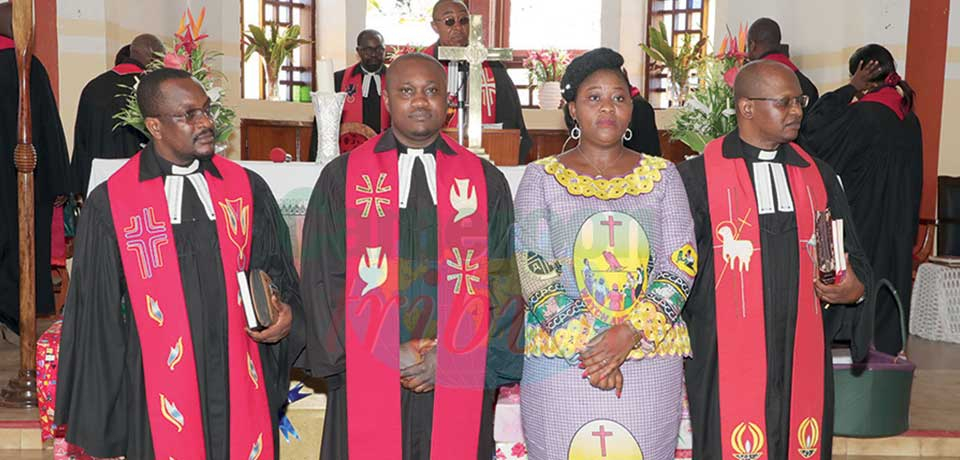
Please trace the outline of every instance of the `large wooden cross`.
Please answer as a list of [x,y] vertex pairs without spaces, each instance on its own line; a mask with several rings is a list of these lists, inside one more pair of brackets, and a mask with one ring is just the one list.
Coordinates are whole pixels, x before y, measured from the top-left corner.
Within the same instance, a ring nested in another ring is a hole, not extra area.
[[10,407],[36,407],[36,369],[35,365],[36,335],[36,320],[35,315],[36,301],[34,211],[34,172],[38,158],[32,142],[32,122],[30,102],[30,69],[32,58],[33,32],[33,0],[17,0],[13,5],[13,26],[19,85],[19,105],[17,131],[18,142],[14,151],[14,160],[17,171],[18,189],[18,211],[20,280],[19,284],[20,316],[20,370],[17,377],[11,379],[7,388],[3,390],[0,404]]
[[[482,144],[482,117],[483,63],[487,61],[502,61],[511,60],[513,56],[512,50],[505,48],[486,48],[483,43],[483,17],[479,15],[471,15],[469,42],[467,47],[438,47],[438,60],[463,61],[469,63],[468,103],[468,111],[465,121],[467,127],[468,149],[482,157],[486,157]],[[465,114],[459,112],[458,116],[463,117]]]

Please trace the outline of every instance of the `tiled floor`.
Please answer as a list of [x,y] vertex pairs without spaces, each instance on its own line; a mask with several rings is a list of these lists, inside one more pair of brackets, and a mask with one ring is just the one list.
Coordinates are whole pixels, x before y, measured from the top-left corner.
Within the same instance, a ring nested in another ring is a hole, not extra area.
[[[911,431],[947,431],[960,432],[960,345],[928,341],[911,336],[907,351],[908,357],[918,365],[916,377],[913,387],[911,410]],[[835,442],[836,460],[960,460],[960,449],[955,448],[956,438],[949,440],[950,446],[940,446],[946,441],[925,437],[921,439],[897,438],[870,441],[865,444],[863,440],[845,440],[839,439]],[[36,427],[17,430],[0,428],[0,460],[39,460],[52,458],[51,450],[40,450],[39,437]],[[8,379],[16,374],[18,359],[17,346],[0,340],[0,387],[5,387]],[[37,420],[36,410],[0,409],[0,423],[12,420]],[[887,456],[894,453],[907,456]],[[950,455],[937,458],[931,455]]]

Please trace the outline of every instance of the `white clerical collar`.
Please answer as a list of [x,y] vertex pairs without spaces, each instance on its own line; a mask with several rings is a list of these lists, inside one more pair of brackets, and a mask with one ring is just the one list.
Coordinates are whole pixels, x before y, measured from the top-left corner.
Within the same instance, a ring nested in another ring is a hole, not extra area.
[[774,151],[760,150],[759,152],[758,159],[762,161],[771,161],[775,158],[776,158],[778,152],[775,149]]
[[194,159],[194,161],[188,165],[184,167],[179,166],[174,164],[171,165],[171,171],[173,175],[183,176],[195,173],[199,169],[200,163],[198,159]]
[[368,97],[371,84],[371,80],[375,83],[377,94],[381,96],[381,78],[379,74],[379,70],[375,72],[368,72],[361,64],[360,68],[363,73],[362,88],[362,95],[364,98]]
[[186,167],[171,165],[172,175],[166,177],[164,184],[165,191],[171,223],[175,225],[182,223],[182,216],[184,185],[184,178],[190,181],[205,210],[208,218],[214,222],[216,218],[209,188],[204,175],[197,172],[200,164],[197,159]]
[[399,208],[406,209],[411,188],[412,174],[415,163],[418,159],[423,165],[426,179],[434,206],[437,204],[436,177],[436,161],[435,156],[424,152],[422,149],[407,148],[406,154],[400,154],[398,159],[399,179]]

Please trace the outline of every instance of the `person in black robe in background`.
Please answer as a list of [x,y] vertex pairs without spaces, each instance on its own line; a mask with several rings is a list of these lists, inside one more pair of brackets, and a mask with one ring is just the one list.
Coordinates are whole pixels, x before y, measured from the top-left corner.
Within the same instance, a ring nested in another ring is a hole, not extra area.
[[[700,156],[677,165],[688,195],[698,242],[699,265],[698,276],[682,313],[689,328],[693,356],[685,365],[686,378],[693,433],[693,456],[699,460],[717,460],[721,459],[719,380],[718,361],[714,245],[714,223],[710,215],[704,157]],[[788,456],[793,358],[797,315],[799,258],[809,256],[798,252],[798,234],[795,213],[776,210],[759,215],[766,343],[767,375],[765,402],[767,445],[771,459],[784,459]],[[832,168],[825,162],[815,159],[826,190],[828,206],[834,218],[845,220],[844,244],[849,257],[849,265],[862,291],[845,292],[843,284],[825,286],[816,294],[823,300],[836,305],[823,310],[825,384],[821,459],[831,459],[833,421],[833,378],[830,345],[835,335],[846,334],[852,337],[851,350],[854,361],[865,360],[871,339],[873,313],[870,292],[873,277],[869,263],[859,242],[843,190]],[[722,145],[724,158],[741,158],[754,183],[753,165],[758,162],[810,167],[787,142],[796,137],[802,111],[789,109],[801,92],[797,82],[783,65],[771,63],[755,63],[778,67],[779,75],[763,72],[764,82],[750,91],[749,97],[781,97],[784,92],[794,99],[781,108],[780,101],[767,100],[747,101],[737,98],[739,130],[725,136]],[[742,103],[756,103],[754,120],[747,120],[742,116]],[[746,66],[737,77],[737,88],[749,73]],[[866,298],[857,299],[861,292],[866,292]],[[758,104],[774,106],[765,108]]]
[[[383,89],[382,77],[386,74],[384,41],[383,36],[376,30],[363,30],[357,37],[357,44],[356,51],[361,61],[353,67],[352,75],[364,75],[364,78],[370,78],[370,87],[366,96],[362,96],[363,118],[363,123],[377,133],[383,132],[389,126],[381,126],[381,93]],[[316,120],[314,116],[308,157],[311,162],[316,161],[318,142],[318,130]],[[349,68],[334,72],[334,88],[335,92],[341,92],[344,75]],[[357,92],[362,95],[362,90],[358,87]]]
[[[346,223],[345,209],[348,153],[333,160],[325,166],[311,196],[303,231],[302,284],[303,300],[308,317],[307,362],[312,376],[324,378],[327,386],[327,409],[323,432],[321,460],[347,460],[347,416],[345,331]],[[521,379],[523,360],[523,304],[514,254],[512,193],[502,173],[488,161],[483,161],[487,185],[489,240],[488,266],[491,316],[478,459],[487,460],[493,457],[493,413],[498,387]],[[423,162],[417,161],[413,167],[406,208],[400,208],[399,226],[400,339],[401,343],[437,338],[437,208],[432,199]],[[403,455],[404,460],[430,459],[434,392],[418,393],[404,387],[401,396]],[[408,148],[397,140],[394,130],[411,130],[413,110],[427,110],[413,103],[402,107],[389,96],[393,127],[384,133],[373,151],[382,152],[398,150],[400,155],[405,155]],[[426,155],[449,155],[454,153],[441,137],[423,149]],[[445,109],[445,82],[440,82],[436,115],[442,119]],[[402,83],[391,75],[388,82],[388,95],[400,94]]]
[[769,18],[760,18],[751,25],[748,31],[748,57],[749,61],[764,60],[774,60],[790,67],[795,73],[800,83],[802,93],[810,98],[805,110],[810,107],[819,99],[819,91],[812,81],[801,72],[784,51],[784,47],[781,43],[781,31],[778,23]]
[[[34,174],[35,202],[35,221],[36,313],[40,316],[52,314],[55,310],[51,276],[51,228],[55,201],[62,201],[69,189],[68,176],[68,152],[56,101],[45,67],[34,55],[31,66],[30,77],[32,120],[32,141],[36,151],[37,162]],[[18,181],[13,156],[18,140],[17,123],[19,102],[18,65],[13,40],[11,3],[0,3],[0,95],[0,159],[0,262],[0,323],[19,334],[19,274]]]
[[[656,124],[655,113],[651,104],[637,91],[632,95],[633,105],[633,113],[630,125],[632,135],[630,139],[624,141],[624,146],[635,151],[654,156],[662,156],[658,129]],[[637,88],[633,87],[632,92]]]
[[[130,459],[153,460],[154,452],[147,405],[142,352],[136,321],[131,310],[106,182],[90,191],[78,228],[72,280],[64,313],[58,372],[56,423],[67,426],[67,441],[98,457],[125,456]],[[181,223],[172,225],[196,365],[207,460],[229,458],[229,417],[227,303],[220,243],[216,223],[209,218],[200,195],[210,196],[208,187],[194,188],[192,180],[182,180]],[[265,270],[278,288],[279,311],[277,324],[251,336],[258,342],[275,437],[280,409],[287,401],[290,368],[303,346],[305,331],[297,277],[289,244],[282,243],[289,234],[277,203],[265,180],[247,169],[253,200],[253,215],[250,269]],[[193,107],[179,119],[160,122],[178,124],[174,127],[161,127],[163,138],[149,142],[142,152],[139,181],[205,173],[221,176],[211,159],[213,152],[213,124],[209,112],[189,113],[202,109],[206,96],[186,72],[164,68],[149,75],[166,79],[158,83],[143,79],[137,95],[144,113],[175,113],[187,105]],[[189,146],[173,156],[162,152]],[[189,99],[172,100],[191,90]],[[177,198],[167,198],[172,209]],[[175,71],[176,78],[161,75]],[[209,125],[199,125],[205,116]]]
[[86,196],[93,158],[128,158],[136,154],[147,141],[147,137],[135,128],[127,125],[119,125],[114,116],[125,107],[129,87],[133,87],[147,65],[165,50],[162,43],[155,35],[144,34],[136,37],[130,45],[130,57],[119,57],[120,62],[112,69],[96,77],[85,86],[80,96],[74,132],[74,145],[71,161],[71,172],[73,180],[73,192]]
[[[495,123],[502,123],[502,129],[520,129],[519,165],[526,164],[529,160],[528,155],[532,145],[532,139],[527,130],[517,89],[503,64],[498,61],[488,61],[484,65],[489,67],[495,80],[496,98]],[[439,46],[462,47],[467,47],[469,39],[469,13],[466,5],[460,0],[439,0],[434,6],[432,27],[438,35],[438,41],[423,51],[437,59]],[[441,60],[442,64],[446,67],[450,61]]]
[[[896,288],[905,311],[905,324],[909,324],[909,309],[912,290],[912,249],[917,237],[923,176],[922,139],[919,120],[912,110],[914,93],[906,81],[899,79],[892,55],[880,45],[871,44],[857,50],[850,58],[849,67],[852,76],[850,84],[824,95],[808,114],[800,141],[814,155],[829,163],[841,177],[857,228],[863,229],[860,239],[873,268],[877,280],[886,279]],[[875,333],[875,344],[878,350],[891,355],[897,355],[906,344],[901,343],[900,316],[894,299],[888,291],[882,289],[877,298]]]

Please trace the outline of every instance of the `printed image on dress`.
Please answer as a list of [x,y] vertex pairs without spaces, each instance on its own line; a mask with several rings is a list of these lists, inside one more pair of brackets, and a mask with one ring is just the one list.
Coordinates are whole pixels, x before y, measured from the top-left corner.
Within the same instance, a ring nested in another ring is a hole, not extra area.
[[650,260],[650,248],[647,236],[640,224],[630,215],[619,212],[602,212],[593,215],[584,222],[577,236],[573,252],[576,283],[581,298],[594,318],[606,325],[618,324],[624,320],[647,288]]

